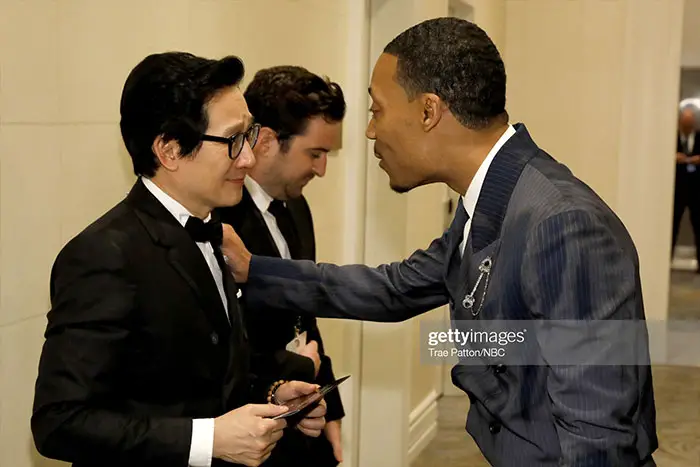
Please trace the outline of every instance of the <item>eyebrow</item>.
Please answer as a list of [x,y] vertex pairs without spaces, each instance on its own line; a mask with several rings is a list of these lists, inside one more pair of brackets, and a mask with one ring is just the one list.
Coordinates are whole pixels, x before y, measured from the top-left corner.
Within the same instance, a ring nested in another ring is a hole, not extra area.
[[331,152],[331,149],[324,147],[312,147],[314,148],[309,148],[309,151],[329,152]]
[[254,120],[251,114],[248,114],[244,120],[233,125],[229,127],[224,130],[223,135],[227,137],[240,132],[245,129],[247,129],[253,124]]

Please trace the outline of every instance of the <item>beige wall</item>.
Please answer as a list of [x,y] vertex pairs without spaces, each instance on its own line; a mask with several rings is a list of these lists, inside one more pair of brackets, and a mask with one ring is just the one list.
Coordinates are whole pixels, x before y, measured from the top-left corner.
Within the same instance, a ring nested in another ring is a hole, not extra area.
[[505,0],[468,0],[474,9],[474,22],[483,29],[487,33],[498,49],[502,56],[505,54],[506,44],[506,4]]
[[[346,17],[346,2],[317,0],[234,2],[226,0],[125,0],[115,1],[71,0],[1,0],[0,5],[0,455],[0,466],[29,467],[36,460],[29,430],[33,389],[47,311],[49,271],[58,250],[69,238],[122,198],[133,182],[129,158],[123,149],[118,127],[119,98],[124,80],[131,68],[148,53],[169,50],[184,50],[213,57],[236,53],[247,63],[247,83],[256,69],[275,64],[299,64],[343,82],[346,72],[345,45],[347,30],[340,18]],[[317,225],[319,256],[327,260],[340,260],[337,243],[343,240],[342,211],[332,207],[343,202],[343,158],[342,152],[330,158],[327,178],[315,181],[309,191]],[[334,326],[330,324],[327,338],[330,354],[337,354],[337,371],[343,372],[342,343],[333,337]]]
[[673,152],[680,53],[682,1],[576,0],[561,2],[550,0],[507,0],[505,68],[508,74],[508,108],[513,122],[523,121],[539,145],[570,168],[601,195],[619,215],[630,231],[640,255],[643,290],[648,319],[665,319],[667,314],[673,171],[673,161],[666,156]]
[[684,0],[683,33],[681,63],[683,67],[700,67],[700,0]]

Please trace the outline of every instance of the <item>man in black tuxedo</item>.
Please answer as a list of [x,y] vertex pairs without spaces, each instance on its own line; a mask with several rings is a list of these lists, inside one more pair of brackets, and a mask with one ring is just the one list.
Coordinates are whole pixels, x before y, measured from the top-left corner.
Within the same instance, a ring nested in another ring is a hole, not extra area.
[[[270,419],[288,410],[282,406],[263,403],[284,401],[314,391],[315,384],[276,381],[277,367],[250,372],[248,342],[238,302],[238,287],[226,269],[220,250],[222,227],[211,213],[216,206],[230,206],[240,201],[244,177],[256,161],[252,149],[259,133],[238,86],[244,71],[242,62],[235,56],[216,61],[176,52],[147,56],[128,76],[121,99],[121,132],[138,178],[128,197],[70,241],[60,252],[52,270],[50,289],[52,303],[40,362],[31,424],[36,445],[42,455],[84,466],[209,466],[230,463],[257,466],[269,457],[287,422]],[[295,427],[306,435],[319,437],[324,425],[325,404],[320,405]]]
[[[341,122],[345,113],[345,103],[341,88],[301,67],[280,66],[259,71],[246,89],[245,98],[255,121],[261,125],[259,140],[254,150],[257,162],[246,179],[241,202],[236,206],[218,209],[222,222],[232,224],[248,246],[256,254],[273,257],[315,260],[315,239],[311,212],[302,192],[305,185],[316,176],[325,175],[327,154],[339,144]],[[293,372],[285,376],[325,385],[335,380],[330,358],[326,355],[315,317],[293,313],[267,313],[257,308],[244,310],[254,358],[262,361],[271,360]],[[342,460],[341,423],[344,412],[337,388],[326,396],[327,407],[325,436],[314,439],[297,440],[301,435],[285,436],[266,465],[283,466],[300,465],[298,459],[303,457],[305,467],[320,467],[335,466]],[[299,337],[302,345],[296,350],[286,350]]]
[[686,108],[681,111],[679,119],[677,142],[675,187],[674,198],[674,209],[672,241],[672,254],[677,241],[680,223],[685,209],[689,209],[690,219],[694,235],[696,250],[696,257],[698,261],[698,273],[700,273],[700,132],[696,130],[695,114],[692,108]]

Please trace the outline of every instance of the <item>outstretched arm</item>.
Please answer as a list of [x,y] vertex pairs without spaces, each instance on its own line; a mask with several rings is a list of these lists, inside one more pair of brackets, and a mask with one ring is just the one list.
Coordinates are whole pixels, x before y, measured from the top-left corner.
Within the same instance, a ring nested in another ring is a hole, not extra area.
[[261,307],[277,311],[299,310],[320,317],[353,319],[384,322],[399,322],[431,310],[447,303],[448,295],[444,282],[445,261],[448,255],[448,233],[433,241],[427,250],[418,250],[405,260],[373,268],[362,265],[339,266],[330,264],[317,264],[311,261],[281,259],[250,255],[240,239],[230,226],[225,226],[223,250],[238,282],[247,282],[244,298],[250,308]]

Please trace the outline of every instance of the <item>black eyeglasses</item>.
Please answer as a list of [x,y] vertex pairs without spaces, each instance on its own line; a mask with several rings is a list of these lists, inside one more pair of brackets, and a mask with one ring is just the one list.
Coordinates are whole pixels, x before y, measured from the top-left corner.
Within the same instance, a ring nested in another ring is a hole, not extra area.
[[260,124],[253,124],[246,132],[237,133],[228,138],[224,137],[204,134],[200,137],[202,141],[209,141],[221,143],[228,145],[228,155],[231,160],[235,160],[240,154],[244,146],[244,142],[247,140],[252,149],[256,144],[261,126]]

